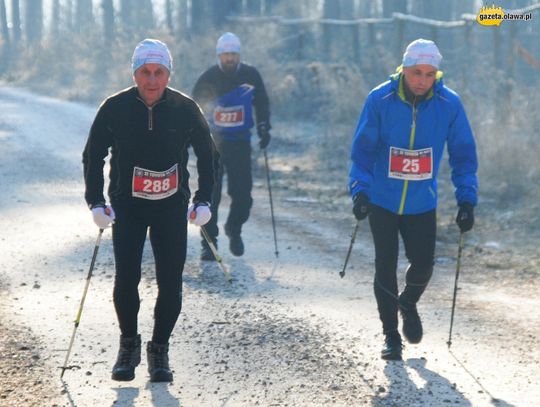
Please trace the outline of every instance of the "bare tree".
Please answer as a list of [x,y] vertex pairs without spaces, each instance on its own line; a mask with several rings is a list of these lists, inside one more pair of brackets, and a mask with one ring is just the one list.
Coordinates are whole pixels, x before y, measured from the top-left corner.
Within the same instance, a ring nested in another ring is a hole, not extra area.
[[114,41],[115,37],[114,12],[113,0],[102,0],[101,6],[102,8],[104,39],[105,44],[108,44]]
[[134,0],[120,0],[120,14],[121,30],[125,33],[130,33],[132,30],[134,17],[133,19]]
[[7,22],[7,18],[5,1],[4,0],[0,0],[0,34],[5,47],[7,48],[8,47],[10,42],[8,25]]
[[76,1],[74,0],[64,0],[64,6],[63,8],[64,12],[63,25],[63,29],[69,32],[72,32],[74,27],[74,14],[73,1]]
[[173,34],[174,33],[173,14],[173,8],[172,1],[174,0],[166,0],[165,7],[165,19],[166,23],[169,33]]
[[25,31],[27,42],[30,44],[34,44],[38,43],[41,39],[43,30],[43,0],[26,0],[24,9],[25,13]]
[[12,26],[12,34],[13,44],[19,44],[21,37],[21,30],[20,11],[20,7],[19,0],[11,0]]
[[390,18],[394,12],[407,13],[407,0],[382,0],[382,4],[383,8],[382,13],[383,13],[383,17],[388,18]]
[[50,35],[53,39],[58,37],[61,23],[60,20],[60,0],[53,0],[51,4],[51,12],[50,31]]
[[132,11],[132,15],[135,25],[136,29],[135,31],[141,35],[147,36],[148,31],[152,30],[155,26],[154,19],[154,14],[153,5],[151,0],[135,0],[134,10]]
[[77,32],[83,32],[87,30],[92,27],[94,17],[93,16],[92,4],[92,0],[76,0],[75,11],[75,22],[74,27]]

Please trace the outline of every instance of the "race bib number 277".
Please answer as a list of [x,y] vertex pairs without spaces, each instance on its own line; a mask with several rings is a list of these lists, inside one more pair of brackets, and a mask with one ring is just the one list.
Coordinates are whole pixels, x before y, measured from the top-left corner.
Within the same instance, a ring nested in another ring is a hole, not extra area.
[[165,171],[154,171],[134,166],[132,186],[132,196],[134,197],[152,200],[159,200],[170,196],[177,192],[178,188],[178,164]]
[[217,106],[214,111],[214,123],[216,126],[227,127],[238,127],[244,124],[244,105],[239,105],[237,106],[233,106],[227,107]]

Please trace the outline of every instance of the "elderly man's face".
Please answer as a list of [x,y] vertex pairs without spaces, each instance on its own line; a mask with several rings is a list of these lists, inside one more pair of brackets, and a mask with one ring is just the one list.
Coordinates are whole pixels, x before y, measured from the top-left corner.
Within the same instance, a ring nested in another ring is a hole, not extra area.
[[226,53],[221,53],[219,56],[220,63],[222,68],[225,72],[233,72],[235,71],[240,60],[240,54],[231,52],[224,52]]
[[431,65],[425,64],[420,64],[415,66],[407,67],[403,67],[403,72],[405,79],[406,83],[415,96],[421,96],[428,92],[431,88],[435,82],[437,69]]
[[143,65],[135,71],[133,78],[138,90],[140,96],[148,106],[151,106],[157,102],[162,96],[165,89],[168,84],[170,76],[170,73],[162,64],[150,63]]

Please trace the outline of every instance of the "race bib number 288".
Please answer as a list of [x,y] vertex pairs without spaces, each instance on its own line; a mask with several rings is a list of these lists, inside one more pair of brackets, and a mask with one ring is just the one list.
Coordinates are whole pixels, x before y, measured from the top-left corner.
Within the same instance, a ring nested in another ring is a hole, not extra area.
[[407,180],[423,180],[432,178],[433,167],[432,152],[432,148],[428,148],[417,150],[411,150],[394,147],[390,147],[389,168],[389,177],[392,178]]
[[178,188],[178,164],[165,171],[154,171],[134,166],[132,188],[132,196],[134,197],[152,200],[159,200],[170,196],[177,192]]

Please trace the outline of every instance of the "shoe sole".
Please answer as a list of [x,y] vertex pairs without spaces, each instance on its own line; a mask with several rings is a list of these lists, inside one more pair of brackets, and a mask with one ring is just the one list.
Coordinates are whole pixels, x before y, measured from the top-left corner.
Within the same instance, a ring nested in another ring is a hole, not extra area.
[[172,382],[173,378],[172,373],[162,372],[158,372],[153,374],[150,374],[150,382],[156,383],[159,382]]
[[134,380],[135,376],[135,374],[130,375],[126,376],[112,374],[111,379],[115,381],[130,381]]
[[396,361],[400,361],[402,360],[402,356],[401,354],[397,354],[394,353],[390,354],[386,354],[388,355],[382,354],[381,357],[383,360]]

